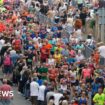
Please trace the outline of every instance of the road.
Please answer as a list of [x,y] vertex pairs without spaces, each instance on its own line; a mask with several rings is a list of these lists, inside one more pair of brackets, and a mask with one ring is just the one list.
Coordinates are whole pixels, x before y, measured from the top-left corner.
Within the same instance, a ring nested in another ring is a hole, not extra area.
[[[11,105],[31,105],[30,101],[26,100],[21,94],[18,94],[17,87],[13,87],[14,97],[13,101],[12,101]],[[0,78],[4,77],[3,76],[2,72],[0,70]],[[1,86],[1,81],[0,84]],[[0,103],[0,105],[1,105],[1,104]]]
[[12,104],[13,105],[31,105],[31,103],[27,100],[20,94],[19,95],[16,87],[13,87],[14,94],[14,98]]

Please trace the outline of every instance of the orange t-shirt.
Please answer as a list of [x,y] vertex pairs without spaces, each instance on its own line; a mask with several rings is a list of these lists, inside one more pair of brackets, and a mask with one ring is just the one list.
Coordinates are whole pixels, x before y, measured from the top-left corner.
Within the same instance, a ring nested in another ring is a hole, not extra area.
[[97,65],[99,61],[99,56],[100,56],[98,52],[96,52],[93,57],[93,60]]
[[18,17],[15,15],[12,16],[12,21],[13,23],[16,22],[16,21]]
[[23,16],[28,16],[29,15],[27,11],[26,10],[23,14]]
[[51,50],[52,46],[51,44],[47,44],[45,47],[48,51],[50,54],[50,48]]

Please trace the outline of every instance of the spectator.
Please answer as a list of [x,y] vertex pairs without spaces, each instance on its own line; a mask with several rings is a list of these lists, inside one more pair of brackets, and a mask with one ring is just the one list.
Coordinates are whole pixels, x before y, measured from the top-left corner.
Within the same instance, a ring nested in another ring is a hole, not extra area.
[[36,78],[34,78],[32,82],[30,84],[30,93],[32,105],[38,105],[37,99],[38,97],[39,88],[39,84],[36,82]]

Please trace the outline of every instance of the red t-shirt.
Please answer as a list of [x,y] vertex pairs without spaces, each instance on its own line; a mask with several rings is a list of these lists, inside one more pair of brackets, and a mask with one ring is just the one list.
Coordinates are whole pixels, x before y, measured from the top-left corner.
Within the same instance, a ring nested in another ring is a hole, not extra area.
[[7,93],[7,94],[8,95],[4,95],[0,93],[1,95],[0,94],[1,98],[2,99],[11,99],[13,96],[9,93],[7,92],[11,92],[12,90],[11,86],[6,84],[4,84],[0,87],[0,91],[3,93]]
[[41,59],[47,59],[48,55],[46,51],[46,49],[47,48],[43,47],[41,49]]

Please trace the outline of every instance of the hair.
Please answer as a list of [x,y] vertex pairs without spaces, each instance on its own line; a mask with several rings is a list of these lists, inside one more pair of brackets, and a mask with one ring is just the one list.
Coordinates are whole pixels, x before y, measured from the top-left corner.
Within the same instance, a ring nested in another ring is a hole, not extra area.
[[67,100],[63,100],[62,103],[62,105],[68,105],[68,104]]
[[44,84],[46,87],[48,83],[49,82],[45,80],[43,84]]
[[76,20],[74,25],[76,29],[80,29],[82,26],[82,21],[79,19]]
[[49,101],[47,105],[55,105],[54,102],[54,100],[49,100]]
[[49,102],[51,100],[54,100],[54,96],[50,96],[49,98]]

